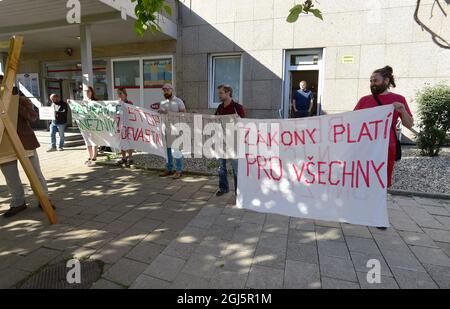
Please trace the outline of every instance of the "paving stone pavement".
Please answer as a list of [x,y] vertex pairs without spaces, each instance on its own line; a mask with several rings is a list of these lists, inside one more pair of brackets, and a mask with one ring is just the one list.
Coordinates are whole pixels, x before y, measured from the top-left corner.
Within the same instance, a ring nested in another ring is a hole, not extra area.
[[[87,153],[83,147],[67,149],[63,152],[46,153],[44,144],[39,150],[43,172],[48,181],[51,198],[56,205],[59,224],[50,226],[45,216],[36,206],[36,201],[27,185],[29,209],[11,219],[0,218],[0,288],[16,288],[25,279],[44,266],[70,258],[102,260],[105,264],[103,274],[92,288],[357,288],[450,288],[450,201],[412,197],[388,196],[388,208],[392,227],[383,232],[375,228],[330,222],[298,219],[237,209],[231,194],[220,197],[214,195],[218,181],[217,177],[187,176],[177,180],[159,178],[155,172],[106,167],[87,168],[82,164]],[[369,284],[367,261],[377,259],[381,267],[381,283]],[[0,173],[0,213],[7,210],[10,200],[3,177]],[[23,182],[29,183],[23,175]]]

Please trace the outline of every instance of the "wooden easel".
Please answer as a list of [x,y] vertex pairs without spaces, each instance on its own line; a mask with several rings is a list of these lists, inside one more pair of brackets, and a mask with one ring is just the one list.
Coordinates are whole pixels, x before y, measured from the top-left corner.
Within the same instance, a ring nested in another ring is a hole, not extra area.
[[0,90],[0,142],[1,142],[4,132],[7,134],[14,149],[17,158],[20,162],[30,182],[32,188],[44,210],[51,224],[57,224],[57,217],[32,165],[23,146],[13,122],[8,115],[8,111],[10,104],[12,101],[12,92],[16,77],[20,55],[23,44],[23,37],[11,37],[8,57],[5,69],[5,75]]

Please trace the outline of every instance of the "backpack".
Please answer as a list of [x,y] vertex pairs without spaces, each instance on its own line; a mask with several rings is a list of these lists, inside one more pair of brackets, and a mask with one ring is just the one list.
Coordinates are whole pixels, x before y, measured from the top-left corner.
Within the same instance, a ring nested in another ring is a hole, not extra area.
[[[396,133],[395,126],[394,122],[392,125],[392,130],[394,130],[394,135],[396,139],[396,156],[395,161],[400,161],[402,157],[402,150],[400,141]],[[383,106],[383,105],[377,95],[373,95],[374,100],[375,99],[379,106]]]

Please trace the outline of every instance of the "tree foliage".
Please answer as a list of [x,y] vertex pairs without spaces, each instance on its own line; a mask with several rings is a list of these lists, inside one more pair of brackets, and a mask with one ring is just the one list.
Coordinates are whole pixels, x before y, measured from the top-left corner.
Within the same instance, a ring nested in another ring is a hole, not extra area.
[[172,7],[168,4],[166,0],[131,0],[132,3],[136,3],[135,10],[135,14],[137,18],[135,25],[135,30],[138,35],[143,36],[146,31],[149,30],[153,32],[161,31],[159,16],[160,14],[164,13],[171,17],[172,13]]
[[312,14],[316,17],[322,20],[323,20],[323,17],[321,11],[315,7],[312,1],[313,0],[307,0],[302,4],[298,4],[294,6],[294,7],[290,9],[290,12],[287,18],[287,22],[292,23],[296,22],[302,13],[307,14],[311,13]]
[[433,87],[427,87],[418,93],[417,101],[419,110],[419,122],[418,145],[421,150],[422,155],[433,156],[438,156],[440,149],[447,143],[450,130],[450,86],[443,84],[439,84]]

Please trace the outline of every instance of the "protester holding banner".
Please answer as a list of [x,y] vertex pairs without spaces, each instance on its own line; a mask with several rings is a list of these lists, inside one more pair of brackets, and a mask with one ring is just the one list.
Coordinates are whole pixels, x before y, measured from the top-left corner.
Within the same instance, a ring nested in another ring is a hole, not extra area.
[[412,128],[414,123],[411,112],[405,97],[402,96],[389,91],[391,86],[395,88],[396,86],[392,67],[387,66],[373,72],[370,79],[370,87],[372,94],[361,98],[355,108],[357,110],[375,107],[383,105],[393,104],[395,109],[393,117],[392,127],[390,133],[388,156],[388,188],[392,186],[392,181],[393,171],[396,159],[401,153],[397,153],[402,149],[397,147],[399,142],[396,137],[396,127],[399,117],[400,117],[402,124],[408,129]]
[[[232,115],[234,114],[239,117],[245,118],[245,111],[242,105],[235,102],[232,97],[233,93],[232,87],[228,85],[221,85],[217,87],[219,99],[222,103],[218,107],[214,115]],[[229,192],[229,187],[227,175],[227,161],[230,161],[232,168],[234,177],[235,193],[237,190],[237,182],[238,160],[234,159],[219,159],[219,167],[218,171],[219,177],[219,188],[217,192],[216,191],[216,196],[220,196],[224,194]]]
[[[19,100],[19,107],[17,127],[17,133],[25,149],[28,150],[34,151],[34,155],[29,158],[38,177],[40,182],[46,193],[48,196],[48,190],[46,182],[41,170],[38,155],[36,150],[40,145],[30,124],[30,122],[38,120],[38,113],[33,109],[33,105],[30,100],[21,94]],[[27,208],[23,186],[19,174],[17,160],[0,165],[0,168],[5,178],[8,190],[12,197],[10,204],[10,208],[3,215],[3,217],[8,218],[12,217],[23,211]],[[0,85],[4,77],[0,74]]]
[[[121,149],[121,153],[122,157],[118,162],[119,165],[123,165],[125,164],[128,168],[132,165],[134,161],[132,156],[134,151],[133,149]],[[119,87],[117,90],[120,105],[121,104],[126,104],[133,105],[133,104],[127,97],[127,92],[125,87]]]
[[56,132],[59,131],[60,140],[58,150],[63,151],[65,136],[65,130],[67,123],[68,104],[60,99],[60,97],[56,94],[51,94],[50,99],[52,102],[52,106],[55,112],[55,120],[52,120],[50,127],[51,137],[51,146],[48,150],[48,152],[57,151],[56,144]]
[[[171,84],[165,84],[162,88],[163,94],[165,98],[160,104],[159,112],[163,114],[167,114],[168,112],[177,113],[182,113],[186,112],[186,108],[184,102],[179,98],[175,96],[173,92],[173,88]],[[177,179],[182,176],[183,168],[183,161],[181,152],[177,149],[173,151],[172,150],[169,144],[167,150],[167,161],[166,168],[167,170],[160,174],[160,177],[166,177],[172,175],[172,178]],[[176,167],[175,166],[176,171],[173,173],[173,154],[175,155]]]
[[[90,167],[95,165],[95,161],[97,160],[98,150],[97,152],[97,147],[87,136],[82,133],[83,138],[87,147],[88,153],[89,153],[89,157],[87,161],[85,161],[85,165],[89,166]],[[94,89],[93,89],[90,85],[86,91],[86,97],[88,101],[96,101]]]

